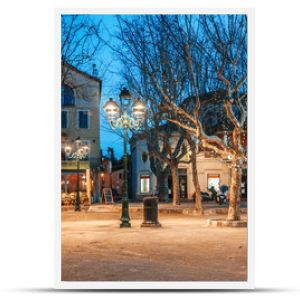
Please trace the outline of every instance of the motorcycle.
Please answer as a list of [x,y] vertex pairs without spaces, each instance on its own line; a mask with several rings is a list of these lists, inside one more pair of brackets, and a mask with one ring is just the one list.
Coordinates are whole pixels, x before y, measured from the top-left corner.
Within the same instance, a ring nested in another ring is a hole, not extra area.
[[[215,201],[220,205],[227,203],[227,195],[228,187],[229,186],[223,185],[218,189],[222,192],[218,194],[215,188],[213,187],[212,187],[207,190],[212,194],[210,194],[206,192],[201,192],[201,196],[203,201]],[[195,193],[193,196],[193,199],[195,199]]]
[[225,204],[227,201],[227,196],[224,194],[219,194],[217,197],[216,202],[220,205]]
[[225,185],[223,185],[218,189],[222,192],[218,194],[218,193],[214,187],[212,186],[209,190],[211,193],[210,200],[216,201],[219,205],[221,205],[227,202],[227,195],[228,187]]
[[216,196],[216,201],[219,205],[223,205],[221,204],[227,203],[227,198],[228,186],[224,185],[223,185],[219,188],[221,192],[221,193]]

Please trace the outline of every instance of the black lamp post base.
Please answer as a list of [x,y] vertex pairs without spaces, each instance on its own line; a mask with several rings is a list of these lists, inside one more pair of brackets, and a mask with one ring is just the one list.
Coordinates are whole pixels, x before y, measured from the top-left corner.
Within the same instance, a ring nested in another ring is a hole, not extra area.
[[128,222],[123,222],[120,224],[120,228],[130,228],[131,226],[132,225]]

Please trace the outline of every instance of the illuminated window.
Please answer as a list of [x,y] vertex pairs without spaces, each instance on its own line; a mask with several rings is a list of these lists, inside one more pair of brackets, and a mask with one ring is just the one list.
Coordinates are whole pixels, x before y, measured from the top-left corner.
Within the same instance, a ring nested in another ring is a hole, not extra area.
[[141,193],[149,193],[150,191],[150,176],[141,176],[140,179],[141,189]]
[[209,174],[207,180],[208,191],[212,186],[217,191],[219,191],[220,177],[220,175],[213,175]]

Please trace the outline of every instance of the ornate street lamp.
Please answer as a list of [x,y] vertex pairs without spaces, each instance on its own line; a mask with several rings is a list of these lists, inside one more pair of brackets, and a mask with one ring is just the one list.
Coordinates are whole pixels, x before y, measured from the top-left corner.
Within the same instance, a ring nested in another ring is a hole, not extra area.
[[115,130],[119,128],[123,128],[124,142],[124,187],[122,201],[122,211],[121,222],[120,227],[131,227],[129,214],[128,199],[128,179],[127,156],[127,147],[128,129],[132,129],[137,130],[141,127],[145,119],[146,113],[146,106],[144,102],[139,99],[135,100],[131,106],[131,96],[129,91],[125,88],[122,88],[120,95],[120,106],[111,98],[106,102],[104,106],[104,110],[109,122],[112,129]]
[[75,150],[76,151],[72,152],[73,150],[71,146],[66,146],[64,150],[68,159],[74,159],[76,162],[77,180],[76,185],[76,194],[75,211],[79,211],[81,210],[80,205],[80,183],[79,178],[80,164],[80,160],[84,159],[88,155],[89,149],[87,146],[81,146],[81,141],[79,137],[75,140]]

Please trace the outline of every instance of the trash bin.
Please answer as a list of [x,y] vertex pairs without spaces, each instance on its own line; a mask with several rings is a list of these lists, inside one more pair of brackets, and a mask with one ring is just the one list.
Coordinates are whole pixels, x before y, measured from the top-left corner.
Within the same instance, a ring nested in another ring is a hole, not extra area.
[[144,219],[142,225],[141,223],[141,227],[161,227],[161,225],[158,221],[158,197],[150,196],[152,197],[144,197],[143,200],[143,217]]

